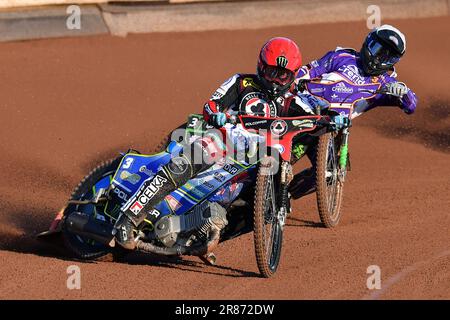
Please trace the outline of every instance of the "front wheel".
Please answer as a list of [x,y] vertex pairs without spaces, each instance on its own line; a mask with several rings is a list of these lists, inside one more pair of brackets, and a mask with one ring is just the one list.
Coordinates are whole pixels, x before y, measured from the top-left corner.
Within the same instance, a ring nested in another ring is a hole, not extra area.
[[278,220],[277,216],[279,211],[276,195],[276,176],[274,173],[274,162],[270,160],[272,158],[266,158],[261,161],[256,181],[256,187],[254,209],[254,241],[257,264],[262,276],[267,278],[272,276],[276,271],[279,264],[281,253],[283,232],[281,224]]
[[317,193],[316,191],[318,209],[321,221],[329,229],[338,225],[341,215],[341,208],[343,197],[343,193],[345,169],[340,169],[339,162],[339,151],[340,145],[338,142],[338,137],[336,133],[330,133],[320,136],[317,148],[316,179]]

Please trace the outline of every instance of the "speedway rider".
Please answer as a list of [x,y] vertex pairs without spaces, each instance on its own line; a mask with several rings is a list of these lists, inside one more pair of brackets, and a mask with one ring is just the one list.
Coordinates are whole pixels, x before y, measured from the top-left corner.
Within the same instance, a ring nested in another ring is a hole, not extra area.
[[[237,113],[264,116],[299,116],[309,114],[304,110],[310,110],[315,107],[317,100],[309,94],[297,95],[294,79],[302,64],[302,58],[300,50],[295,42],[287,38],[277,37],[268,41],[261,49],[257,65],[257,74],[236,74],[223,83],[214,93],[204,106],[203,115],[207,122],[217,128],[224,126],[230,116]],[[116,242],[127,249],[135,249],[133,229],[141,223],[148,214],[152,214],[153,207],[162,200],[169,193],[185,183],[192,177],[209,166],[204,160],[200,163],[196,163],[186,155],[184,164],[171,161],[160,170],[148,183],[149,187],[155,187],[148,201],[141,210],[124,210],[115,225],[115,232]],[[203,138],[196,141],[190,145],[190,155],[203,154],[202,159],[208,159],[212,154],[211,147],[214,143]]]
[[[317,86],[312,94],[328,102],[333,102],[333,99],[338,99],[339,91],[356,92],[363,86],[371,84],[378,84],[389,94],[378,94],[370,98],[357,101],[353,107],[353,111],[350,116],[352,119],[377,106],[398,106],[407,114],[412,114],[415,110],[418,102],[415,94],[402,82],[397,82],[394,66],[406,52],[406,38],[398,29],[389,25],[384,25],[370,32],[366,38],[359,53],[353,49],[339,48],[329,52],[319,60],[315,60],[301,68],[297,76],[299,91],[305,90],[305,83],[310,79],[323,79],[332,84],[341,82],[339,87],[332,90],[325,90],[325,84],[323,87]],[[299,157],[306,152],[312,164],[311,168],[304,170],[295,176],[290,186],[290,191],[293,198],[298,198],[315,191],[316,139],[304,145],[294,146],[293,153],[300,151]],[[345,120],[341,117],[336,117],[336,121]]]

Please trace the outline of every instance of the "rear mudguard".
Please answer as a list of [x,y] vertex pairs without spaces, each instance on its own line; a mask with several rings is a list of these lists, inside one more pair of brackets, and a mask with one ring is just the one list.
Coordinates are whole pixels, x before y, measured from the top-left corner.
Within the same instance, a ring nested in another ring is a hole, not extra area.
[[65,206],[57,213],[49,228],[49,230],[42,232],[37,235],[37,239],[51,242],[55,237],[59,237],[60,234],[62,230],[63,221],[64,213],[66,206]]

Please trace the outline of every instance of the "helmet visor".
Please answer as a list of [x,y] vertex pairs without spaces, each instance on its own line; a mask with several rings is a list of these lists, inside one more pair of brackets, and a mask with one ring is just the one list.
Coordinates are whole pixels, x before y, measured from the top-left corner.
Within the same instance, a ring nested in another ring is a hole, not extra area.
[[373,40],[369,42],[367,47],[370,54],[376,63],[382,66],[392,66],[400,60],[401,56],[388,48],[384,46],[379,42],[375,40]]
[[291,71],[285,68],[274,66],[266,65],[262,71],[262,76],[268,81],[272,83],[276,83],[283,86],[289,84],[294,80],[295,76],[294,72]]

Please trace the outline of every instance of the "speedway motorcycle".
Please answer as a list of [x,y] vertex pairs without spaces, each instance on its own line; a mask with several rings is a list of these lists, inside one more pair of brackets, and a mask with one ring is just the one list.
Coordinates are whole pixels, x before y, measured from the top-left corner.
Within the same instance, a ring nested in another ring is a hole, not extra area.
[[[231,117],[223,129],[223,135],[232,128],[236,131],[258,137],[266,151],[251,162],[245,159],[235,160],[227,157],[214,163],[207,169],[198,174],[181,187],[171,192],[147,214],[147,218],[135,229],[136,247],[138,251],[152,254],[169,256],[192,255],[199,256],[205,263],[214,264],[216,260],[213,250],[219,242],[227,240],[254,230],[254,241],[257,264],[262,276],[269,277],[275,273],[280,262],[283,232],[286,218],[290,211],[290,201],[288,186],[292,178],[291,157],[292,139],[299,134],[311,134],[320,135],[326,132],[333,124],[327,116],[315,115],[299,117],[280,118],[240,115]],[[208,133],[211,129],[199,114],[191,114],[183,127],[185,133],[177,140],[171,140],[161,152],[149,155],[131,149],[116,158],[100,164],[87,175],[76,187],[65,207],[58,213],[49,230],[40,234],[38,238],[47,239],[61,236],[68,251],[77,258],[92,260],[109,260],[127,253],[119,246],[114,246],[113,227],[124,205],[138,193],[148,180],[155,176],[159,169],[181,150],[182,146]]]
[[[344,183],[346,178],[347,172],[351,170],[350,159],[348,148],[351,120],[359,114],[355,107],[357,101],[366,100],[374,97],[378,94],[391,94],[378,84],[353,85],[343,80],[337,81],[332,81],[321,78],[306,80],[302,80],[301,86],[309,93],[327,102],[326,109],[327,114],[337,113],[346,117],[349,121],[347,125],[340,130],[331,132],[321,135],[318,139],[315,178],[316,176],[316,191],[317,205],[320,218],[325,227],[330,228],[337,226],[341,217],[341,210],[344,192]],[[324,112],[317,107],[316,114],[320,114]]]

